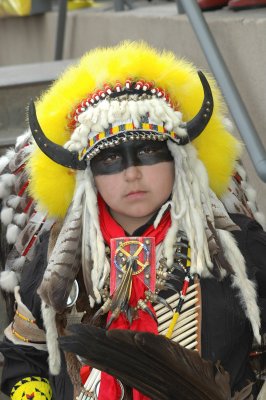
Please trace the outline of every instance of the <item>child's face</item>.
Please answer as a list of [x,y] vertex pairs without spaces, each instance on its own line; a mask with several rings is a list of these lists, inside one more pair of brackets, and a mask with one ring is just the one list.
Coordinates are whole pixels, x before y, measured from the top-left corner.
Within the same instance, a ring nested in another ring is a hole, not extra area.
[[115,220],[129,233],[131,233],[140,226],[146,223],[168,198],[171,194],[174,181],[174,168],[171,155],[165,142],[143,141],[132,141],[104,150],[91,161],[91,168],[94,175],[95,183],[98,190],[105,202],[110,207],[110,211]]

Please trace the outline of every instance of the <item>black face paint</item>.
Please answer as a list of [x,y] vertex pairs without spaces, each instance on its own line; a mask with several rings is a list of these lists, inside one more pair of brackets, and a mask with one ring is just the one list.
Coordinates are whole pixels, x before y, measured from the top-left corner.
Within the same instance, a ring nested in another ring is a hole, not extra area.
[[153,165],[161,162],[172,161],[173,159],[166,143],[162,141],[144,140],[134,140],[125,142],[113,147],[102,150],[99,154],[92,159],[90,163],[91,169],[94,176],[99,175],[106,175],[119,173],[131,166]]

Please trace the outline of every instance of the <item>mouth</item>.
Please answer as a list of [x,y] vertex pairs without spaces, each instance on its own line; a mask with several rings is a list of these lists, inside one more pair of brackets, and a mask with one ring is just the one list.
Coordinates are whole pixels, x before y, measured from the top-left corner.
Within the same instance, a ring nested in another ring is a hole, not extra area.
[[127,193],[125,197],[128,198],[140,198],[144,196],[147,192],[146,191],[138,190],[136,191],[132,191],[128,193]]

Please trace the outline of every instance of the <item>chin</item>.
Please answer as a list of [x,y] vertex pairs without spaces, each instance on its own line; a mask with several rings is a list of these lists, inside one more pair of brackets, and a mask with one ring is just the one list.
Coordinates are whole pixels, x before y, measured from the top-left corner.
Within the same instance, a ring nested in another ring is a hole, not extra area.
[[127,212],[127,215],[123,214],[128,217],[128,218],[143,219],[147,218],[147,220],[151,218],[151,217],[156,211],[152,209],[153,210],[142,210],[138,209],[131,212]]

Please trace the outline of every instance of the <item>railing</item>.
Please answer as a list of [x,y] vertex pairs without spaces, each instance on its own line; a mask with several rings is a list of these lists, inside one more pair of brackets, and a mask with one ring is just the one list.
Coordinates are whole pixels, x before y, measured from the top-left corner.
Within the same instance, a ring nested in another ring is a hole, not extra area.
[[211,69],[222,91],[227,103],[229,109],[234,120],[255,168],[259,177],[266,183],[266,151],[258,135],[251,119],[235,85],[233,80],[206,22],[196,0],[176,0],[179,13],[186,13],[189,19],[193,29],[202,48]]

